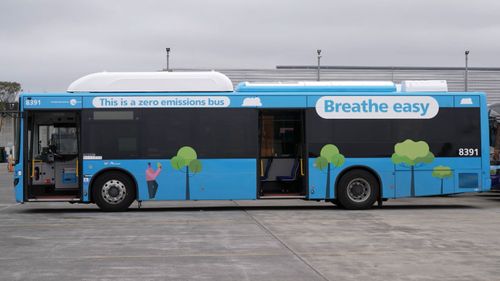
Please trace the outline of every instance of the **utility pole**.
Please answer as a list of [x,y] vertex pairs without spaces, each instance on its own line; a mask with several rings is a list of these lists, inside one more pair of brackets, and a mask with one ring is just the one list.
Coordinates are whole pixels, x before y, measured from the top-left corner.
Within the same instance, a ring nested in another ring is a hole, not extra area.
[[467,50],[465,52],[465,65],[464,82],[465,92],[468,92],[468,56],[470,52],[471,51]]
[[317,67],[317,81],[320,81],[320,67],[321,53],[321,49],[318,49],[317,52],[317,58],[318,62]]
[[166,49],[166,71],[168,72],[170,71],[169,64],[169,59],[170,49],[168,46]]

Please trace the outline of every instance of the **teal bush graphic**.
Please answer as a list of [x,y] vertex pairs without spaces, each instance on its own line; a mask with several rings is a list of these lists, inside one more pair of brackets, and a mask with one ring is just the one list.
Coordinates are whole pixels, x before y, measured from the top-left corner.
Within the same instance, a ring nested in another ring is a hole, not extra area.
[[453,174],[453,173],[450,167],[446,166],[437,166],[433,168],[432,176],[437,178],[440,179],[441,183],[441,187],[440,191],[442,195],[444,191],[443,188],[443,183],[444,179],[451,177]]
[[184,146],[179,149],[176,156],[172,157],[171,164],[174,169],[185,173],[186,177],[186,200],[190,200],[190,189],[189,182],[190,172],[192,176],[193,175],[198,173],[202,171],[202,166],[201,162],[197,158],[197,153],[193,148],[188,146]]
[[433,162],[434,158],[434,154],[429,150],[428,144],[424,141],[415,141],[408,139],[400,143],[397,143],[394,148],[394,152],[390,160],[396,165],[400,165],[405,166],[410,168],[411,172],[411,196],[415,196],[415,187],[414,170],[415,166],[423,164],[427,164]]
[[339,167],[343,165],[345,161],[344,155],[340,154],[339,149],[335,145],[331,144],[327,144],[323,146],[320,152],[320,157],[316,158],[314,165],[316,168],[322,171],[326,168],[327,169],[327,173],[326,194],[325,199],[330,199],[330,182],[331,166],[335,167]]

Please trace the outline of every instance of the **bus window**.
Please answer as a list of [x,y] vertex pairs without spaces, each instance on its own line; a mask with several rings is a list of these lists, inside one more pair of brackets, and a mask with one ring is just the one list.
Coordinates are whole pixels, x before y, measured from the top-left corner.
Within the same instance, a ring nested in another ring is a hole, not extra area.
[[477,149],[479,155],[481,154],[480,143],[481,138],[479,108],[441,108],[438,114],[433,119],[373,119],[369,120],[359,119],[321,119],[314,110],[308,110],[308,122],[307,127],[310,157],[319,157],[321,146],[333,140],[346,157],[390,157],[394,151],[394,145],[406,139],[425,140],[436,157],[459,157],[459,148],[464,147]]
[[[109,111],[95,110],[83,110],[83,131],[82,146],[84,154],[98,155],[105,159],[170,158],[176,155],[179,148],[185,146],[190,146],[196,149],[199,158],[255,158],[257,154],[258,142],[257,120],[258,116],[257,111],[250,109],[205,109],[142,109]],[[101,132],[107,132],[97,141],[93,136]]]

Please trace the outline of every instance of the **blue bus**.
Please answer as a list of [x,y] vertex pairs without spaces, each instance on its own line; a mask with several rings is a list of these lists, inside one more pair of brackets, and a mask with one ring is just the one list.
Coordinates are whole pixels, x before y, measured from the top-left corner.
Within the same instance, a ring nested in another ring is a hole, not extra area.
[[388,199],[407,197],[432,196],[490,190],[489,130],[486,94],[476,92],[448,92],[445,81],[404,81],[400,84],[381,81],[242,82],[234,90],[231,80],[218,72],[195,72],[109,73],[105,72],[88,75],[73,82],[65,93],[23,93],[20,97],[20,114],[14,182],[16,201],[21,202],[45,202],[50,201],[95,203],[104,211],[124,211],[135,201],[164,200],[240,200],[299,199],[331,202],[347,209],[366,209]]

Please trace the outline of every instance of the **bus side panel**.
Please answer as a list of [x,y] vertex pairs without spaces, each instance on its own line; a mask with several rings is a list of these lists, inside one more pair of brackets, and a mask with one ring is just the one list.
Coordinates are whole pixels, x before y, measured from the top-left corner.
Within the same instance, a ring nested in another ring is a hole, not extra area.
[[[429,196],[436,195],[469,192],[476,192],[481,184],[481,158],[477,157],[459,157],[455,158],[435,158],[432,163],[422,165],[414,168],[413,177],[413,181],[410,168],[399,165],[394,165],[389,158],[347,158],[345,162],[342,166],[337,168],[331,167],[330,176],[330,194],[329,198],[334,198],[335,194],[335,185],[338,175],[344,170],[355,166],[360,167],[366,167],[372,169],[377,175],[380,178],[383,198],[399,198],[411,196],[411,187],[413,184],[415,191],[415,196]],[[319,170],[314,163],[316,159],[312,158],[309,162],[309,199],[323,199],[327,198],[326,192],[327,178],[327,169]],[[432,173],[435,166],[446,166],[451,168],[451,174],[442,176]]]
[[138,185],[138,200],[186,200],[188,196],[190,200],[203,200],[256,199],[256,159],[199,159],[202,167],[194,168],[199,171],[195,173],[185,167],[179,170],[174,169],[170,160],[157,159],[145,160],[84,160],[84,194],[88,187],[88,179],[103,169],[110,168],[122,169],[132,174]]
[[[476,192],[481,183],[481,158],[477,157],[437,157],[430,163],[426,164],[422,163],[414,167],[413,176],[413,180],[410,167],[406,165],[395,165],[395,180],[396,198],[407,197],[411,197],[411,186],[414,186],[414,196],[425,196],[469,192]],[[435,167],[449,167],[449,171],[434,171]]]
[[[332,166],[330,170],[330,194],[329,198],[335,198],[335,185],[338,176],[343,170],[351,168],[355,166],[360,167],[367,167],[373,170],[379,178],[381,182],[381,186],[384,198],[394,198],[395,194],[394,183],[394,166],[390,161],[390,159],[384,158],[346,158],[345,162],[341,167],[335,168]],[[323,199],[327,198],[326,190],[328,173],[326,168],[320,171],[314,164],[316,160],[315,158],[309,158],[309,199]]]
[[[209,160],[202,160],[202,169],[200,173],[192,177],[190,181],[191,185],[191,199],[198,200],[241,199],[245,200],[256,199],[257,189],[257,176],[256,165],[257,163],[255,159],[211,159]],[[177,188],[181,189],[185,189],[185,179]]]

